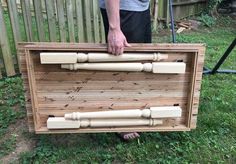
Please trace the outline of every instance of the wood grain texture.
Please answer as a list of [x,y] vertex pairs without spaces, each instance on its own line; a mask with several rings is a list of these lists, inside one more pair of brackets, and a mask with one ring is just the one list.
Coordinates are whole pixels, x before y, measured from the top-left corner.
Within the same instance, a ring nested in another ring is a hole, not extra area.
[[[170,56],[167,61],[172,62],[179,60],[183,60],[186,64],[186,73],[177,75],[152,74],[141,72],[104,72],[90,71],[72,72],[60,69],[60,64],[50,65],[44,65],[40,64],[40,52],[51,52],[56,51],[85,53],[92,52],[97,52],[102,53],[106,52],[106,45],[101,44],[49,43],[20,43],[18,50],[20,56],[22,75],[24,82],[24,86],[26,90],[26,104],[29,129],[39,134],[48,133],[80,133],[115,132],[119,131],[124,132],[130,131],[130,127],[96,128],[86,128],[66,130],[51,130],[47,129],[46,123],[50,114],[56,117],[63,117],[65,113],[115,110],[134,109],[143,109],[155,106],[179,106],[182,110],[182,117],[173,119],[169,118],[163,120],[163,124],[156,127],[138,126],[131,129],[137,131],[187,131],[196,127],[197,116],[202,74],[202,68],[204,60],[204,53],[205,47],[201,44],[134,44],[130,47],[125,49],[125,52],[136,53],[141,53],[145,52],[152,53],[166,53]],[[26,52],[30,52],[31,61],[35,69],[28,69],[26,61]],[[32,77],[35,81],[34,92],[30,91],[32,87],[31,85]],[[32,76],[30,78],[26,73],[30,71]],[[32,99],[32,94],[36,96],[36,101]]]

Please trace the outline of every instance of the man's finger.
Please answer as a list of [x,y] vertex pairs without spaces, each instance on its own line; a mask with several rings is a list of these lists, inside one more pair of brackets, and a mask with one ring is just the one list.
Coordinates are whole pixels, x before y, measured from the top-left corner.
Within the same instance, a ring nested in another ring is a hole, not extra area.
[[115,51],[115,55],[117,55],[117,56],[121,54],[120,47],[118,46],[116,46]]
[[127,42],[126,38],[124,42],[125,47],[131,47],[131,45]]
[[120,50],[120,55],[122,55],[124,51],[124,47],[121,47]]
[[108,44],[108,53],[112,53],[112,48],[110,44]]
[[111,48],[111,53],[114,55],[116,55],[116,50],[114,46],[114,44]]

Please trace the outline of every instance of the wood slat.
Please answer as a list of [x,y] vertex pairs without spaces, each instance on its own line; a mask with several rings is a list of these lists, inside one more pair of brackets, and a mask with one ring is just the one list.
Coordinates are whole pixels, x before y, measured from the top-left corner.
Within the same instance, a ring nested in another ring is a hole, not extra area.
[[0,79],[2,79],[2,72],[0,68]]
[[97,0],[93,0],[92,2],[93,10],[93,27],[94,39],[95,43],[100,43],[99,27],[99,13],[98,2]]
[[168,106],[176,104],[179,104],[187,114],[187,110],[186,103],[187,105],[187,100],[183,100],[180,98],[175,98],[171,100],[170,98],[163,98],[159,101],[154,101],[148,100],[136,101],[118,100],[120,102],[116,102],[117,100],[108,100],[110,101],[101,100],[96,102],[94,101],[88,101],[90,102],[82,101],[74,102],[70,101],[66,101],[62,102],[63,101],[45,102],[40,102],[39,106],[39,110],[40,112],[44,111],[46,113],[47,111],[52,113],[53,111],[56,115],[57,112],[69,112],[67,113],[79,111],[81,112],[84,111],[96,111],[113,110],[132,109],[136,109],[157,106]]
[[92,33],[93,33],[92,29],[91,14],[91,1],[89,0],[85,0],[84,2],[84,6],[86,21],[85,19],[86,25],[86,39],[87,39],[86,41],[90,43],[94,42],[93,41]]
[[76,14],[77,20],[78,36],[78,42],[82,43],[85,42],[86,38],[85,40],[85,32],[84,28],[85,24],[84,25],[85,19],[84,21],[83,5],[82,0],[75,0],[76,4]]
[[2,4],[0,2],[0,47],[2,51],[2,55],[4,62],[5,67],[7,76],[11,76],[15,75],[14,63],[13,62],[12,55],[8,38],[7,33],[4,17],[3,12]]
[[23,41],[22,40],[20,29],[19,19],[17,9],[16,1],[14,0],[7,0],[8,12],[9,12],[11,24],[13,32],[14,42],[15,40],[15,44],[17,47],[17,42]]
[[60,37],[60,41],[63,42],[67,42],[67,34],[65,20],[64,4],[64,0],[56,0],[57,9],[58,17],[59,29]]
[[176,82],[188,82],[188,74],[180,75],[173,75],[169,77],[167,77],[163,74],[142,73],[134,72],[135,73],[113,72],[96,72],[92,71],[88,72],[84,71],[85,72],[60,72],[60,76],[58,76],[58,72],[47,72],[49,73],[41,72],[37,72],[36,71],[35,76],[37,80],[52,81],[56,80],[62,82],[71,81],[73,80],[77,82],[86,82],[91,80],[96,81],[111,81],[111,79],[118,82],[129,81],[134,81],[153,80],[157,80],[161,82],[171,81]]
[[[63,81],[63,83],[59,81],[38,81],[37,86],[38,90],[41,91],[59,91],[75,92],[79,90],[121,90],[119,91],[126,90],[139,90],[137,89],[144,90],[167,90],[165,91],[172,90],[182,90],[186,89],[189,85],[191,83],[185,82],[174,82],[168,81],[164,83],[162,82],[152,80],[148,81],[136,81],[138,82],[130,81],[125,81],[121,82],[113,81],[89,81],[85,83],[81,81],[82,82],[74,81],[66,81],[68,82]],[[169,87],[168,88],[168,89],[165,88]]]
[[51,42],[56,42],[57,40],[56,24],[56,20],[54,8],[54,0],[45,0],[45,2],[47,14],[48,27],[49,31],[49,37]]
[[69,38],[70,42],[75,42],[75,37],[74,24],[75,26],[74,22],[74,18],[73,14],[74,12],[73,8],[75,7],[72,7],[76,5],[75,4],[74,2],[76,1],[70,0],[66,0],[67,17],[68,26]]
[[[132,128],[132,131],[141,132],[156,132],[173,131],[188,131],[191,129],[187,127],[183,124],[179,124],[181,125],[172,126],[174,125],[169,125],[168,127],[164,126],[165,127],[160,126],[158,127],[138,127]],[[108,128],[88,128],[84,129],[78,129],[70,130],[70,129],[66,131],[68,133],[93,133],[106,132],[130,132],[130,128],[109,128],[109,131],[106,129]],[[37,131],[36,134],[56,134],[65,133],[65,131],[66,130],[50,130],[45,127],[43,127]]]
[[157,30],[158,22],[158,0],[153,0],[154,2],[154,10],[153,23],[153,29],[156,33]]
[[41,127],[41,124],[39,116],[37,113],[38,111],[38,103],[36,93],[35,86],[36,88],[36,83],[34,75],[34,65],[31,55],[30,57],[30,52],[26,50],[25,52],[26,58],[27,67],[28,69],[27,74],[29,79],[30,95],[31,99],[32,107],[34,122],[34,127],[36,130]]
[[44,20],[42,10],[43,10],[41,2],[41,0],[33,0],[34,8],[35,12],[35,16],[37,28],[39,40],[41,42],[45,42],[46,40],[45,35],[44,24]]
[[21,0],[21,4],[23,16],[24,24],[25,32],[27,37],[27,41],[30,42],[35,41],[34,38],[32,28],[32,20],[31,11],[30,4],[30,0]]
[[101,12],[99,12],[99,16],[100,26],[99,30],[100,30],[101,39],[101,43],[106,43],[105,33],[103,21],[102,17]]

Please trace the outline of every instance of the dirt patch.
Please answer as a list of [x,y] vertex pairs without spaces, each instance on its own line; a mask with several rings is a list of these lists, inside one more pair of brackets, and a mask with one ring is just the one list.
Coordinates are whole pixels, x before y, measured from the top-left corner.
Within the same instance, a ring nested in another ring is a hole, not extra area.
[[15,135],[16,137],[16,147],[14,151],[9,154],[5,156],[0,159],[2,163],[10,163],[14,162],[14,163],[18,161],[19,155],[20,153],[33,150],[36,144],[36,141],[26,135],[23,134],[28,131],[27,122],[27,120],[25,119],[20,119],[22,120],[18,120],[15,124],[10,125],[8,129],[8,133],[6,134],[4,138],[11,135]]

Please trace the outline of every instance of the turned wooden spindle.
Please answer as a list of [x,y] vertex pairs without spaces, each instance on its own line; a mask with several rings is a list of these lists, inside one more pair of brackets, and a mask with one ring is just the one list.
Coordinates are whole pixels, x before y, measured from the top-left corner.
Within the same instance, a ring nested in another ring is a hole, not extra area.
[[105,118],[103,119],[110,118],[108,119],[115,118],[143,118],[141,117],[148,118],[170,118],[181,117],[182,109],[178,106],[169,106],[167,107],[152,107],[149,109],[145,109],[141,110],[139,109],[119,110],[100,111],[96,112],[77,112],[69,113],[64,115],[65,119],[70,120],[91,119],[97,118],[95,119],[101,118]]
[[121,55],[117,56],[112,55],[107,53],[87,53],[89,54],[81,53],[71,53],[63,52],[41,52],[40,55],[41,64],[69,64],[87,62],[112,62],[131,61],[148,61],[146,60],[153,61],[159,61],[163,60],[168,59],[168,55],[167,54],[153,53],[125,53]]
[[86,63],[66,64],[62,64],[61,67],[62,69],[77,70],[89,70],[108,71],[119,71],[138,72],[148,72],[157,73],[176,74],[185,73],[186,65],[185,63],[181,62],[155,62],[151,63]]
[[140,126],[155,126],[163,124],[163,121],[159,119],[92,119],[74,120],[67,120],[63,117],[49,117],[47,121],[47,128],[50,129],[70,129],[85,128],[92,127],[90,128],[107,127],[121,127]]

